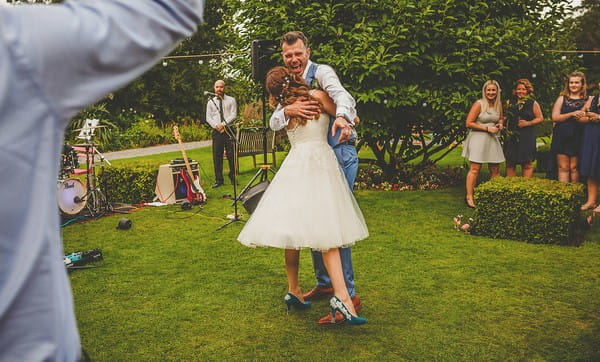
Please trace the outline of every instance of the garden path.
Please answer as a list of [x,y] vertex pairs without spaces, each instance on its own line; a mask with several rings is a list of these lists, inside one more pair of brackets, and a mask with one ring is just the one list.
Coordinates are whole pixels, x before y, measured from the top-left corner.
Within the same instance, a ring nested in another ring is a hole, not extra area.
[[[169,152],[179,151],[180,149],[178,143],[173,144],[154,146],[150,147],[117,151],[113,152],[107,152],[103,154],[108,161],[119,159],[136,157]],[[188,150],[196,148],[207,147],[211,145],[212,140],[204,140],[206,141],[188,142],[183,144],[185,149]]]

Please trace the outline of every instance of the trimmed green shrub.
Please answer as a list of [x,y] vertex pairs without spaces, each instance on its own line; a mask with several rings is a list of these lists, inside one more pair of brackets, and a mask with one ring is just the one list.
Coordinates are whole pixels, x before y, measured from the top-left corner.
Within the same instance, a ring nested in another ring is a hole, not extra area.
[[114,202],[135,204],[140,202],[141,200],[152,201],[155,195],[155,189],[156,179],[158,172],[158,165],[145,165],[141,164],[133,168],[115,166],[105,168],[99,179],[100,185],[102,189],[105,193],[109,201]]
[[513,239],[532,243],[573,244],[581,241],[587,225],[582,218],[579,209],[584,197],[583,185],[545,179],[514,177],[510,178],[496,177],[487,182],[483,183],[476,188],[474,196],[477,207],[475,211],[475,223],[472,233],[496,238]]

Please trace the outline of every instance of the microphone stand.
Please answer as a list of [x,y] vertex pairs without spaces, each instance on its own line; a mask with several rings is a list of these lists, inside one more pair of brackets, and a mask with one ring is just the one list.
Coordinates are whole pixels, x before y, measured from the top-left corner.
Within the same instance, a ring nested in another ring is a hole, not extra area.
[[[225,132],[233,144],[234,152],[233,151],[234,163],[233,161],[234,166],[232,171],[233,179],[233,201],[234,211],[233,218],[226,223],[217,228],[218,231],[233,223],[238,221],[245,222],[245,220],[242,220],[240,215],[238,212],[238,208],[237,201],[238,203],[237,192],[237,182],[238,160],[238,141],[236,136],[231,127],[223,120],[222,121],[223,126],[224,124]],[[211,94],[207,92],[206,94],[211,96],[209,99],[215,106],[218,110],[218,106],[215,101]]]

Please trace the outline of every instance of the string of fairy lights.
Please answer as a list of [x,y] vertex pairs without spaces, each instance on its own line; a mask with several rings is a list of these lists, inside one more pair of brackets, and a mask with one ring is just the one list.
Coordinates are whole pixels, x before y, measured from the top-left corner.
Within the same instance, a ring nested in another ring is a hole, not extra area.
[[165,68],[168,64],[168,60],[172,60],[195,59],[199,59],[197,63],[201,65],[204,64],[204,59],[208,58],[210,59],[218,57],[232,56],[243,55],[248,55],[248,51],[233,51],[235,52],[213,53],[202,54],[184,55],[178,55],[168,56],[162,57],[162,64]]

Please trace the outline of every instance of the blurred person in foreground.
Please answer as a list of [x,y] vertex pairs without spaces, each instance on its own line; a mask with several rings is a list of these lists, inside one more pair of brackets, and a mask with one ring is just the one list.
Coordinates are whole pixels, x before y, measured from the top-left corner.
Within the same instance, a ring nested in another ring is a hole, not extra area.
[[192,34],[201,20],[204,0],[135,1],[125,0],[69,1],[56,5],[15,6],[0,4],[0,175],[2,205],[0,211],[0,361],[78,361],[82,354],[75,318],[71,291],[64,264],[57,203],[57,184],[59,169],[59,157],[66,127],[71,117],[87,106],[138,77],[174,48],[179,41]]

